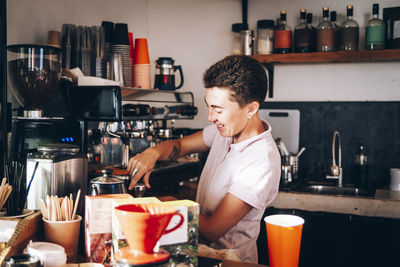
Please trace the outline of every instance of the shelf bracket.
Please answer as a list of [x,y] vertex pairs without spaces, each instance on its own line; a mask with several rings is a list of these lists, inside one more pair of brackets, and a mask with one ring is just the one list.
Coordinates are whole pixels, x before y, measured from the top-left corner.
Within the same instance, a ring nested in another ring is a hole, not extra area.
[[267,70],[268,86],[268,98],[273,98],[273,94],[274,76],[274,65],[271,63],[263,63],[264,68]]

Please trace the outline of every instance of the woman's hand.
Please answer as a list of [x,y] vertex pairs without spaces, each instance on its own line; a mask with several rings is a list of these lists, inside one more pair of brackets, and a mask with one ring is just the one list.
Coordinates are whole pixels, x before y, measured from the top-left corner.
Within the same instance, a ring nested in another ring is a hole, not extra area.
[[180,157],[191,153],[207,151],[209,149],[204,142],[202,135],[202,130],[193,134],[180,139],[168,140],[158,144],[155,146],[147,149],[143,152],[135,156],[129,160],[127,170],[132,173],[131,182],[129,186],[129,190],[132,190],[136,183],[143,177],[143,181],[146,187],[150,189],[149,177],[157,161],[168,161],[175,160]]
[[150,188],[149,177],[156,163],[158,158],[157,153],[153,148],[148,148],[143,152],[133,157],[129,160],[127,169],[131,174],[132,172],[131,181],[129,186],[129,190],[132,190],[138,181],[143,177],[143,181],[146,187],[146,188]]

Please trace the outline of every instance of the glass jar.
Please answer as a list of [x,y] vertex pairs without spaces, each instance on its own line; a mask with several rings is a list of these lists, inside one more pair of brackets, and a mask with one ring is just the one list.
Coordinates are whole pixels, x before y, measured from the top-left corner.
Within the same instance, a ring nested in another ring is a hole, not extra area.
[[257,23],[257,54],[271,54],[273,53],[274,45],[274,21],[272,20],[258,20]]
[[238,55],[242,54],[241,49],[242,51],[242,46],[241,31],[246,30],[248,30],[248,24],[240,23],[234,23],[236,24],[232,24],[233,44],[232,54],[234,55]]

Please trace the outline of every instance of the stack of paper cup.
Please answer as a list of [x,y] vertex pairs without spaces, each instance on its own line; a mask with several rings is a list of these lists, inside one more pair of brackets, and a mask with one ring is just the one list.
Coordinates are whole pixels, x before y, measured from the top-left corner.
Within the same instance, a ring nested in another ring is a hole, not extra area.
[[48,33],[47,44],[51,46],[54,46],[60,48],[61,46],[61,35],[59,31],[49,31]]
[[147,42],[147,38],[139,38],[135,39],[134,62],[134,87],[140,88],[144,88],[148,89],[151,88],[150,67],[150,62]]
[[124,23],[116,23],[114,29],[113,36],[113,40],[112,51],[114,54],[117,53],[121,54],[122,64],[123,83],[126,87],[131,85],[131,73],[129,49],[130,49],[129,42],[128,25]]

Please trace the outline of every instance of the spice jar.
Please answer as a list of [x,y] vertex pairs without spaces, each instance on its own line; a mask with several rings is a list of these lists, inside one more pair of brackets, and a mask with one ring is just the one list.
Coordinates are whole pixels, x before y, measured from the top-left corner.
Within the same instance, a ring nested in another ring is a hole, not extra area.
[[271,54],[273,53],[274,45],[274,21],[272,20],[258,20],[257,23],[257,54]]
[[232,55],[238,55],[242,54],[241,50],[242,48],[242,42],[241,35],[241,31],[246,30],[248,30],[248,24],[242,23],[234,23],[236,24],[232,24],[233,43]]

